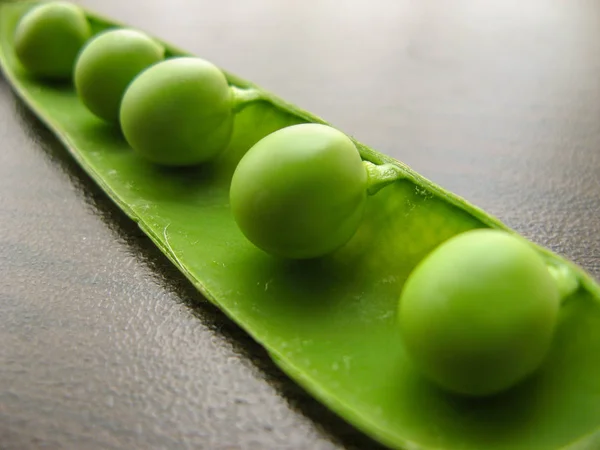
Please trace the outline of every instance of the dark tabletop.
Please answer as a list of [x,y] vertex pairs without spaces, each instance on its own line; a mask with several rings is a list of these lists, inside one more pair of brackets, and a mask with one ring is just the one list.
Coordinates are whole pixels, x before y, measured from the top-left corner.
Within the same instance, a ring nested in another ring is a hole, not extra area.
[[[395,156],[429,178],[475,203],[534,241],[570,258],[600,279],[600,2],[589,0],[338,1],[226,0],[82,0],[80,4],[149,32],[209,60],[318,115],[381,152]],[[264,351],[216,309],[209,305],[82,171],[46,129],[16,99],[7,83],[0,77],[0,449],[92,449],[290,449],[379,448],[289,381],[269,360]]]

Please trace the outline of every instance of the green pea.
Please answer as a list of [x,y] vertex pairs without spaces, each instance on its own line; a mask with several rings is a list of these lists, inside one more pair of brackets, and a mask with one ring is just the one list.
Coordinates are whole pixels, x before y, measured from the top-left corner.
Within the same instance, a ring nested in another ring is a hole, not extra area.
[[138,74],[148,67],[162,60],[164,56],[164,48],[144,33],[130,29],[113,29],[98,34],[87,43],[82,50],[76,62],[74,74],[75,85],[77,92],[85,106],[97,116],[107,121],[118,121],[120,105],[124,93],[127,87]]
[[233,216],[244,235],[258,247],[271,254],[283,257],[298,259],[320,257],[340,248],[354,235],[361,221],[366,201],[367,174],[355,145],[348,137],[336,129],[321,124],[300,124],[278,130],[260,140],[242,158],[235,171],[231,183],[230,200]]
[[19,22],[16,28],[14,38],[15,51],[18,59],[27,70],[36,76],[54,79],[65,79],[71,77],[76,58],[80,50],[91,34],[91,29],[84,12],[79,6],[66,2],[57,1],[42,4],[33,8],[26,13]]
[[443,388],[456,393],[473,396],[493,395],[510,388],[533,373],[541,364],[551,345],[560,303],[559,291],[542,258],[523,240],[503,231],[488,229],[480,229],[463,233],[444,242],[419,263],[409,276],[402,290],[399,307],[399,322],[406,350],[423,375]]
[[230,139],[233,125],[233,96],[224,74],[216,66],[202,59],[194,57],[179,57],[163,61],[147,69],[134,79],[125,92],[120,109],[120,121],[125,138],[134,150],[154,163],[171,166],[181,166],[198,164],[209,160],[226,147]]

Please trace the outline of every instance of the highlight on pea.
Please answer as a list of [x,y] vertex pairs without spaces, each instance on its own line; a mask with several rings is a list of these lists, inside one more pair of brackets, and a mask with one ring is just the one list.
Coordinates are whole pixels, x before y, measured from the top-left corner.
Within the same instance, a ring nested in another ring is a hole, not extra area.
[[105,121],[118,122],[121,100],[128,86],[143,70],[164,59],[164,47],[144,33],[134,29],[114,28],[97,34],[86,43],[78,56],[74,69],[74,82],[77,93],[84,105],[94,114]]
[[80,7],[72,3],[64,1],[55,1],[37,5],[28,11],[21,19],[17,25],[14,35],[14,45],[16,56],[24,68],[33,75],[43,79],[66,80],[71,78],[75,61],[80,50],[91,36],[92,31],[84,12]]
[[315,258],[327,255],[347,243],[356,232],[362,219],[367,197],[368,175],[357,149],[352,141],[341,132],[329,126],[318,124],[300,124],[283,128],[268,135],[255,144],[244,156],[238,164],[231,182],[230,197],[232,212],[237,224],[248,239],[261,249],[276,256],[297,259]]
[[417,368],[423,375],[441,388],[457,394],[480,397],[498,394],[515,386],[537,371],[550,350],[558,318],[561,294],[558,282],[552,275],[541,256],[522,239],[504,231],[492,229],[475,229],[457,235],[441,244],[421,260],[409,275],[402,289],[398,309],[398,321],[405,348]]

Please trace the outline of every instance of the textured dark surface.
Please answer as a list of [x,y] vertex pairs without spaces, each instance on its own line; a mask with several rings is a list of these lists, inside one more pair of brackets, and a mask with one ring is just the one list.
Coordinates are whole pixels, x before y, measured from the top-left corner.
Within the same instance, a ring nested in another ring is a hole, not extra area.
[[[323,117],[372,147],[401,159],[426,176],[487,210],[532,240],[569,257],[600,279],[600,2],[580,0],[398,1],[352,1],[340,7],[338,1],[198,1],[86,0],[80,4],[150,32],[210,60]],[[140,448],[287,449],[377,448],[375,444],[322,407],[280,373],[261,349],[217,310],[205,302],[138,229],[95,187],[55,140],[15,98],[6,82],[0,78],[0,449],[57,448],[123,449]]]

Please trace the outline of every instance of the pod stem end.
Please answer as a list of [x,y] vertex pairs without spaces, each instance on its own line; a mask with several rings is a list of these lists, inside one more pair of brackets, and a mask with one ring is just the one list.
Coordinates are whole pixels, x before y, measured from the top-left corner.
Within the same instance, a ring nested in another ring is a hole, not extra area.
[[243,89],[233,86],[230,87],[232,99],[232,108],[235,113],[240,111],[251,104],[260,101],[267,100],[267,97],[259,90],[252,88]]
[[548,269],[558,288],[561,299],[561,303],[565,302],[567,298],[577,291],[580,285],[579,281],[575,273],[566,266],[564,265],[549,265]]
[[400,168],[392,164],[387,164],[377,165],[367,161],[363,161],[363,164],[367,172],[368,178],[367,189],[368,195],[373,195],[386,186],[400,179],[405,178],[405,175]]

